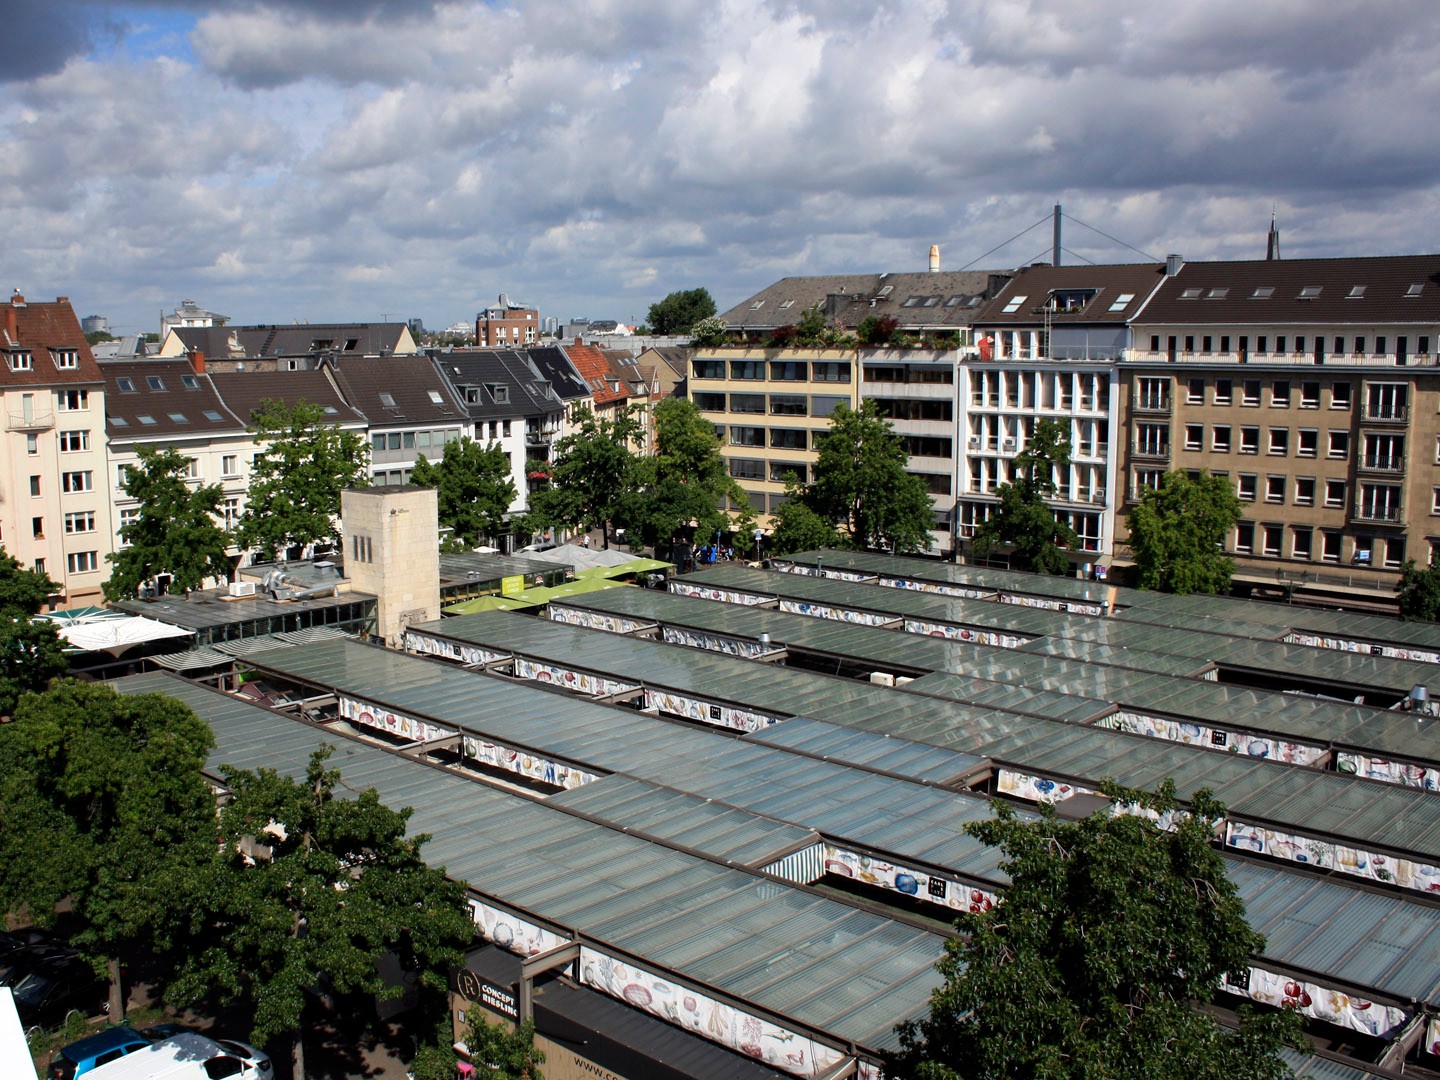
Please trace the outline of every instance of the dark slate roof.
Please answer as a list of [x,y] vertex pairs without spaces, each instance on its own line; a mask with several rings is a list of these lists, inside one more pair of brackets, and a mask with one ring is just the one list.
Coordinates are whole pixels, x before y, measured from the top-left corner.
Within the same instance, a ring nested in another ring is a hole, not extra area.
[[847,275],[784,278],[721,315],[729,329],[771,330],[779,326],[798,323],[804,311],[819,304],[831,323],[853,330],[868,316],[893,316],[904,329],[944,329],[968,326],[978,305],[1000,288],[1010,271],[942,271],[938,272]]
[[431,426],[441,423],[454,423],[468,419],[469,413],[449,382],[443,379],[427,355],[385,357],[340,357],[334,361],[337,383],[351,405],[364,414],[374,426]]
[[[26,302],[23,296],[15,295],[0,306],[0,352],[4,353],[4,362],[0,364],[0,387],[75,385],[99,384],[103,378],[68,299],[62,297],[53,302]],[[74,350],[77,354],[76,368],[57,368],[51,350]],[[10,356],[14,353],[29,353],[30,361],[28,369],[12,370]]]
[[106,381],[105,407],[107,435],[111,440],[142,441],[146,438],[193,435],[231,434],[244,431],[248,422],[231,410],[221,398],[211,376],[194,372],[188,359],[128,359],[108,361],[99,366]]
[[1440,322],[1440,255],[1187,263],[1163,285],[1134,321],[1146,324],[1223,324],[1228,325],[1342,323],[1385,325]]
[[221,397],[235,415],[248,424],[254,411],[266,400],[278,400],[291,405],[302,400],[326,407],[325,423],[367,425],[367,418],[344,400],[327,370],[304,370],[272,372],[214,372],[211,377]]
[[[974,325],[990,327],[1064,325],[1127,324],[1163,279],[1165,266],[1154,263],[1056,266],[1039,264],[1022,268],[995,297],[972,314]],[[1054,293],[1095,290],[1092,298],[1075,297],[1076,306],[1068,310],[1063,306],[1047,306]]]
[[558,346],[530,348],[526,351],[529,359],[549,383],[559,399],[563,402],[591,397],[591,391],[562,348]]
[[[549,383],[529,361],[525,351],[501,349],[456,349],[433,354],[433,362],[441,377],[450,383],[459,401],[466,401],[464,387],[480,388],[480,400],[466,405],[469,416],[476,420],[535,417],[558,413],[562,410],[562,403],[551,394]],[[507,401],[497,401],[489,386],[505,386]]]
[[303,324],[247,326],[175,327],[172,331],[187,351],[200,350],[208,357],[238,359],[283,356],[304,356],[327,352],[356,355],[377,355],[396,352],[409,328],[406,323],[348,323],[326,324]]

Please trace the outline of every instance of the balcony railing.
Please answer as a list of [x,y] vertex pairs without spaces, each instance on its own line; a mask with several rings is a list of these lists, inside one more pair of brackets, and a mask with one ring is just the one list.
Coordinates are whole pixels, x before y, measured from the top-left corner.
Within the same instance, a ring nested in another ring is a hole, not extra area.
[[1139,458],[1168,461],[1171,455],[1170,445],[1136,445],[1133,451],[1133,456]]
[[[1168,396],[1157,398],[1138,397],[1134,399],[1133,410],[1137,413],[1142,413],[1152,415],[1169,415],[1171,411],[1171,402]],[[1082,402],[1082,408],[1088,411],[1093,411],[1093,403]]]
[[1358,522],[1380,523],[1387,524],[1404,524],[1403,509],[1399,504],[1379,503],[1366,504],[1360,503],[1354,506],[1352,513],[1352,519]]
[[1363,455],[1357,463],[1357,469],[1361,471],[1394,474],[1400,474],[1404,472],[1404,457],[1397,455]]
[[1366,404],[1362,409],[1362,421],[1369,423],[1394,424],[1408,424],[1409,414],[1408,405],[1374,405]]
[[55,414],[46,412],[42,414],[22,415],[9,414],[7,418],[7,430],[13,432],[36,432],[52,429],[55,424]]

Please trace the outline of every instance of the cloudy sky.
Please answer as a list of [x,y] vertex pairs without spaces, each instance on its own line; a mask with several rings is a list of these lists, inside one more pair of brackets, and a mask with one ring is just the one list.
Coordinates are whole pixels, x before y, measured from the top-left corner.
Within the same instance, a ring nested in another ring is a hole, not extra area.
[[559,317],[638,319],[670,290],[706,286],[723,310],[783,275],[924,270],[930,243],[940,243],[945,269],[1010,267],[1050,256],[1049,208],[1064,204],[1066,261],[1127,261],[1176,251],[1190,257],[1260,258],[1273,203],[1288,257],[1433,252],[1439,248],[1440,5],[1428,0],[790,0],[210,0],[112,4],[73,0],[6,0],[0,44],[0,258],[12,287],[36,299],[68,294],[80,315],[104,314],[118,333],[152,330],[186,296],[241,323],[422,317],[430,328],[469,318],[502,292]]

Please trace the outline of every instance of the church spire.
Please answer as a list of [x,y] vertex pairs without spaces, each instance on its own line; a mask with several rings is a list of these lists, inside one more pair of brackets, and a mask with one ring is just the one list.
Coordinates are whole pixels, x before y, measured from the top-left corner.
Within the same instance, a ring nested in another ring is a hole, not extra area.
[[1267,248],[1266,261],[1280,260],[1280,238],[1276,218],[1276,211],[1272,203],[1272,217],[1267,240]]

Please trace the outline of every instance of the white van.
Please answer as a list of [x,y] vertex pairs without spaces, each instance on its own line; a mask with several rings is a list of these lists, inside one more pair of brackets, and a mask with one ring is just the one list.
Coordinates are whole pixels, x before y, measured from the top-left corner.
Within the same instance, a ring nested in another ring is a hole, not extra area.
[[89,1080],[220,1080],[233,1077],[248,1078],[260,1076],[255,1063],[230,1054],[215,1041],[196,1033],[182,1033],[158,1042],[94,1069],[86,1074]]

